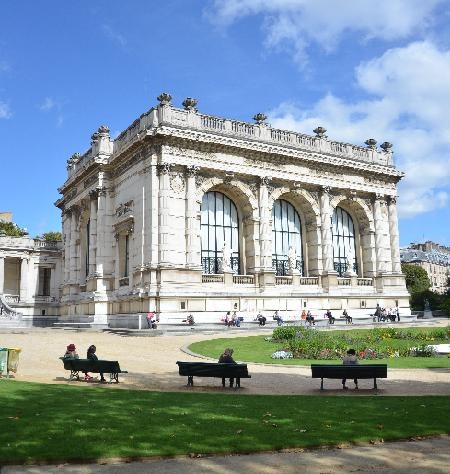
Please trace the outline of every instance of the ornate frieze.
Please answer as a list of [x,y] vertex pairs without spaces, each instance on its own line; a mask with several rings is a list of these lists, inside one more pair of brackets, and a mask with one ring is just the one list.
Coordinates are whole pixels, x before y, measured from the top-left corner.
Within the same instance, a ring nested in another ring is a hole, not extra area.
[[158,164],[157,167],[157,173],[158,175],[162,175],[169,174],[173,165],[172,163],[169,163],[165,162],[167,163]]
[[68,201],[74,198],[77,194],[77,189],[78,188],[74,187],[66,194],[65,199]]
[[88,188],[89,187],[98,180],[98,178],[97,174],[93,174],[85,180],[83,184],[84,184],[84,189]]
[[200,167],[196,165],[190,165],[186,166],[186,175],[189,177],[196,177],[200,169]]
[[145,158],[145,156],[142,151],[143,150],[140,150],[132,155],[131,158],[128,159],[116,167],[112,173],[112,176],[115,177],[122,175],[124,173],[134,166],[136,163]]

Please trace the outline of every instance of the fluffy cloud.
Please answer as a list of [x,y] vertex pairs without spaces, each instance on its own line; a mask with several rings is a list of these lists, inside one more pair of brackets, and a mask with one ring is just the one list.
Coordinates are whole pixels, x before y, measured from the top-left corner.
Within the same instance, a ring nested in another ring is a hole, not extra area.
[[6,119],[10,118],[12,114],[8,104],[5,103],[0,101],[0,119]]
[[271,47],[283,46],[291,49],[296,60],[304,64],[307,57],[307,49],[310,44],[317,44],[326,51],[331,51],[336,48],[344,33],[355,32],[364,40],[377,39],[389,41],[406,38],[427,28],[432,20],[432,14],[438,4],[443,4],[445,0],[371,0],[231,0],[225,1],[215,0],[212,7],[208,12],[209,17],[216,25],[227,26],[246,17],[259,15],[263,17],[263,22],[266,33],[266,44]]
[[409,217],[445,206],[448,202],[450,181],[449,153],[450,131],[450,51],[441,51],[432,43],[425,41],[389,50],[380,57],[359,65],[355,71],[356,83],[368,98],[357,102],[351,103],[329,94],[307,109],[301,108],[296,104],[282,104],[268,114],[274,127],[294,129],[309,134],[318,124],[326,127],[332,139],[361,144],[365,138],[374,138],[381,142],[386,140],[394,143],[396,166],[407,174],[401,185],[399,213],[403,217]]
[[107,24],[103,24],[101,28],[104,34],[108,39],[122,47],[125,47],[127,43],[126,38],[122,35],[114,30],[111,26]]

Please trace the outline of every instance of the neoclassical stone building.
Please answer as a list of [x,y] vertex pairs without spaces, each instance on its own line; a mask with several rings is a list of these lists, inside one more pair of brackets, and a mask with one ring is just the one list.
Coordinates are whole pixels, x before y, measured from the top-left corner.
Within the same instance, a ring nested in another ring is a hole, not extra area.
[[97,323],[115,326],[134,325],[140,312],[157,311],[162,321],[184,319],[190,312],[199,320],[217,321],[226,311],[234,309],[253,316],[259,311],[270,313],[276,310],[293,315],[306,308],[318,313],[325,309],[368,313],[379,303],[383,306],[400,306],[402,312],[409,312],[408,295],[401,271],[396,203],[397,185],[403,174],[394,167],[390,143],[384,142],[378,150],[374,139],[368,139],[365,147],[330,141],[322,127],[316,127],[314,136],[270,128],[263,113],[255,115],[253,124],[199,113],[196,99],[186,98],[182,108],[173,107],[170,94],[164,93],[158,97],[159,104],[143,114],[114,140],[110,136],[108,127],[102,126],[92,136],[91,147],[83,154],[74,154],[68,161],[68,178],[59,190],[62,196],[56,204],[62,211],[64,246],[62,297],[62,315],[88,315]]

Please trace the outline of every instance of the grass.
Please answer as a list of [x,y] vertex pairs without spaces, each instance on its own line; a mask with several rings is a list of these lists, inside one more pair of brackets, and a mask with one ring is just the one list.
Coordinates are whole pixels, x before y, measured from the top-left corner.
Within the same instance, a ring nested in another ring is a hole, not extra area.
[[190,392],[179,393],[119,390],[112,387],[91,387],[71,385],[52,385],[0,380],[1,409],[0,414],[0,464],[29,463],[87,462],[109,458],[136,459],[158,456],[170,456],[187,454],[242,453],[369,442],[375,440],[390,440],[449,433],[450,396],[428,396],[388,397],[366,396],[362,397],[296,396],[263,396],[259,395],[233,396],[233,392],[211,394]]
[[[313,363],[341,364],[342,360],[327,360],[297,359],[272,359],[271,356],[274,352],[283,348],[283,343],[270,341],[266,341],[264,336],[245,336],[247,337],[224,338],[212,339],[194,343],[189,346],[190,350],[195,353],[200,354],[213,359],[217,359],[226,347],[232,347],[234,350],[234,359],[243,362],[252,362],[270,364],[297,365],[309,365]],[[450,358],[443,356],[435,357],[406,357],[377,359],[372,361],[368,360],[361,361],[360,364],[379,363],[387,363],[389,368],[450,368]],[[398,341],[399,344],[404,344],[406,341]]]

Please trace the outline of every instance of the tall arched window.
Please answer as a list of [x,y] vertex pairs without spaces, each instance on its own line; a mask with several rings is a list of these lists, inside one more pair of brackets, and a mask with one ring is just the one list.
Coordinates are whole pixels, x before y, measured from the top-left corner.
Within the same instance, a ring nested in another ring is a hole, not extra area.
[[288,202],[284,200],[278,200],[274,203],[272,215],[273,219],[272,242],[273,253],[272,258],[272,266],[277,275],[283,276],[287,274],[288,270],[288,259],[290,246],[295,250],[296,258],[295,268],[303,275],[304,273],[302,251],[302,236],[301,223],[299,215],[293,206]]
[[333,213],[332,222],[332,231],[333,249],[334,267],[335,271],[341,276],[348,271],[358,272],[358,268],[356,256],[355,243],[355,234],[353,221],[350,215],[343,209],[337,206]]
[[239,225],[237,209],[233,201],[223,194],[219,192],[212,191],[207,193],[203,196],[201,208],[201,258],[203,273],[209,274],[213,273],[222,273],[224,265],[222,261],[224,244],[230,249],[230,260],[228,263],[234,273],[240,273],[239,242]]

